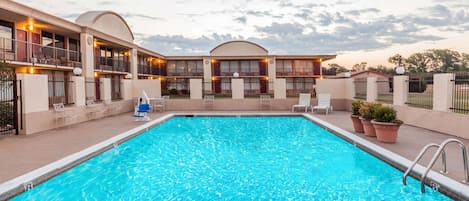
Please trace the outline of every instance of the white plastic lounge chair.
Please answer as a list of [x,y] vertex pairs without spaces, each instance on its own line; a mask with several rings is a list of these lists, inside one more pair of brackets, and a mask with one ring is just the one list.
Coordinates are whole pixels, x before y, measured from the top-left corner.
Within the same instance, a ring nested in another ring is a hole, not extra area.
[[294,112],[296,108],[304,108],[306,113],[310,107],[311,109],[311,103],[310,105],[311,99],[311,94],[309,93],[300,93],[299,96],[299,103],[295,105],[292,106],[292,112]]
[[316,110],[322,109],[326,111],[326,116],[331,110],[332,112],[333,108],[331,104],[331,95],[329,94],[324,93],[322,94],[318,94],[318,105],[312,107],[312,111],[313,113],[315,109]]

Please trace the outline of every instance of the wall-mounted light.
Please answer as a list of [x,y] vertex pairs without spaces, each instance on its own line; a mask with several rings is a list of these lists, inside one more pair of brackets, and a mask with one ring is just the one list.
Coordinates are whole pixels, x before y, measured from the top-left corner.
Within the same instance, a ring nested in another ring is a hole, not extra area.
[[234,72],[233,75],[233,77],[238,78],[239,77],[239,73],[238,72]]
[[34,68],[32,67],[29,68],[29,73],[32,74],[34,74]]
[[213,81],[216,81],[218,78],[214,76],[210,79]]
[[397,66],[395,70],[398,75],[401,75],[405,73],[405,67],[403,66]]
[[153,80],[153,77],[149,76],[151,77],[148,77],[149,80]]
[[211,59],[211,63],[216,63],[216,60],[215,59]]
[[98,43],[96,39],[95,39],[93,43],[93,45],[95,48],[98,47]]
[[321,75],[319,78],[321,80],[325,78]]
[[82,69],[77,67],[76,66],[73,70],[73,74],[76,76],[77,76],[81,75],[82,71]]
[[98,73],[96,72],[94,72],[94,77],[97,78],[98,77]]
[[269,58],[265,58],[264,61],[266,63],[268,63],[269,60],[267,59]]
[[127,51],[125,51],[124,54],[124,56],[129,56],[129,52]]
[[322,58],[319,58],[319,62],[322,62]]
[[34,28],[33,24],[29,24],[28,26],[28,30],[31,31],[35,30],[34,29]]
[[265,80],[269,80],[269,77],[266,76],[262,78]]
[[125,79],[132,79],[132,74],[131,73],[127,73],[125,76]]

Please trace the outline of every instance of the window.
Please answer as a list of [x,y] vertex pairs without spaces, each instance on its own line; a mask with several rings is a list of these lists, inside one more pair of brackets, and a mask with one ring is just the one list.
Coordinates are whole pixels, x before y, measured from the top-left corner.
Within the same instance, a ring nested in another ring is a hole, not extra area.
[[176,72],[179,73],[184,73],[186,70],[186,66],[185,61],[177,61],[176,64]]
[[46,47],[46,46],[49,47],[54,47],[53,34],[48,32],[42,31],[42,45]]
[[197,61],[196,63],[197,67],[196,72],[199,73],[203,73],[203,61]]
[[286,89],[289,90],[293,90],[294,88],[293,82],[293,78],[287,78],[286,81]]
[[174,80],[168,80],[168,89],[186,90],[190,89],[188,88],[188,84],[187,79],[176,79]]
[[220,69],[222,73],[229,73],[230,71],[230,63],[227,61],[221,61],[220,64]]
[[260,82],[258,78],[248,78],[244,80],[244,90],[259,90],[260,88]]
[[0,20],[0,49],[3,49],[11,51],[13,48],[12,43],[13,45],[13,23],[11,23],[3,21]]
[[250,72],[250,62],[248,61],[241,61],[241,72]]
[[255,60],[254,61],[250,61],[250,72],[254,73],[255,72],[259,72],[259,61]]
[[239,62],[237,61],[230,61],[230,63],[229,72],[235,73],[233,72],[239,72]]
[[70,56],[70,60],[75,61],[79,61],[80,56],[79,55],[79,44],[78,40],[73,39],[69,39],[69,44]]
[[231,80],[229,79],[222,79],[221,82],[221,89],[224,90],[231,90]]
[[277,60],[276,63],[276,72],[284,72],[283,69],[284,71],[283,66],[283,60]]
[[168,61],[167,64],[167,69],[168,73],[175,73],[176,71],[176,61]]
[[292,61],[290,60],[284,60],[283,63],[283,72],[292,72]]
[[56,103],[70,104],[70,102],[71,98],[69,98],[71,94],[67,94],[70,92],[69,87],[70,87],[68,77],[68,73],[63,71],[51,71],[43,70],[42,73],[47,75],[48,77],[48,87],[49,105]]

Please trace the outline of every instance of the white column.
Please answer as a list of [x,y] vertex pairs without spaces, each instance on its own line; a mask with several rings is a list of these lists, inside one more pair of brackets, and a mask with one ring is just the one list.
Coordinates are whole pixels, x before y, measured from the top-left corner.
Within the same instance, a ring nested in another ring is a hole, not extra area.
[[354,99],[355,93],[355,86],[354,79],[352,78],[348,78],[346,79],[345,80],[345,99],[352,100]]
[[191,79],[189,80],[190,86],[190,99],[202,99],[202,79]]
[[101,100],[106,103],[110,103],[111,101],[111,82],[110,78],[100,78],[101,86],[100,84]]
[[408,80],[409,80],[408,76],[394,76],[393,79],[393,104],[395,105],[402,106],[406,105],[409,86]]
[[274,82],[276,78],[276,57],[268,57],[267,72],[268,70],[267,74],[269,79],[268,82],[268,90],[270,94],[275,89]]
[[232,79],[231,81],[232,99],[244,99],[244,81],[243,79],[235,78],[237,79]]
[[211,61],[210,57],[204,57],[203,60],[203,71],[204,75],[203,80],[204,93],[206,92],[211,93],[212,87],[211,81],[212,77]]
[[94,77],[94,70],[95,66],[94,57],[94,40],[93,35],[86,33],[80,33],[80,47],[81,55],[82,71],[82,75],[83,75],[87,78],[93,79]]
[[433,110],[438,111],[449,111],[449,108],[452,107],[453,88],[454,84],[452,80],[454,79],[454,75],[450,73],[446,73],[442,74],[434,74],[433,83]]
[[130,56],[129,54],[130,62],[130,72],[132,75],[132,79],[134,80],[138,79],[138,52],[136,48],[129,50]]
[[376,101],[377,99],[378,92],[377,91],[377,78],[375,77],[368,77],[367,80],[367,94],[366,101],[371,102]]
[[282,78],[283,79],[275,79],[274,82],[274,99],[286,99],[286,79]]
[[73,85],[72,92],[73,99],[75,106],[84,106],[86,103],[85,85],[85,81],[84,77],[80,76],[72,76],[71,79],[73,81]]

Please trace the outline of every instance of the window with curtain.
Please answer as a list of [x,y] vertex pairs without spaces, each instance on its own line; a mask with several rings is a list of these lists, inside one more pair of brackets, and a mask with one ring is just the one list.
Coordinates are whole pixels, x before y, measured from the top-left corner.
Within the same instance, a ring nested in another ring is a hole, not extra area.
[[246,60],[247,61],[241,61],[241,72],[246,72],[244,73],[249,72],[250,72],[250,62]]
[[177,61],[176,64],[176,72],[179,73],[184,73],[186,70],[186,65],[185,61]]
[[170,73],[175,73],[176,71],[176,61],[168,61],[167,64],[167,72]]
[[255,60],[251,60],[253,61],[250,61],[250,72],[252,73],[259,72],[259,61]]
[[224,90],[231,90],[231,80],[229,79],[222,79],[221,82],[221,89]]
[[13,37],[13,23],[5,22],[7,21],[1,21],[0,19],[0,49],[4,49],[10,51],[12,51]]
[[223,73],[229,73],[230,71],[230,63],[227,61],[221,61],[220,64],[220,71]]
[[233,73],[235,72],[239,72],[239,62],[237,61],[230,61],[230,68],[229,72]]
[[291,90],[294,89],[293,78],[287,78],[286,81],[286,88],[287,90]]

